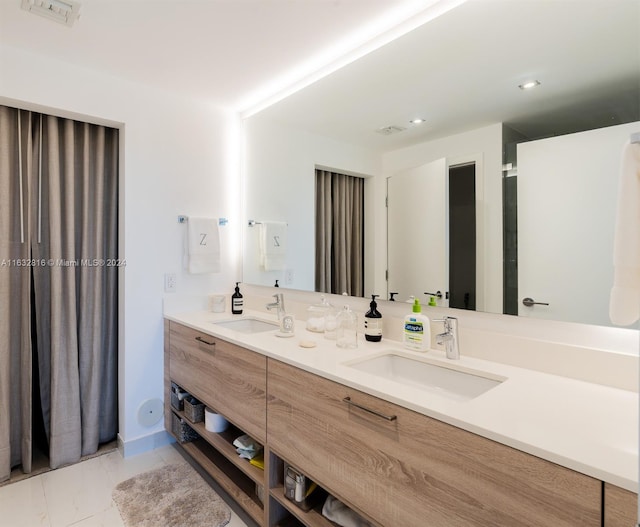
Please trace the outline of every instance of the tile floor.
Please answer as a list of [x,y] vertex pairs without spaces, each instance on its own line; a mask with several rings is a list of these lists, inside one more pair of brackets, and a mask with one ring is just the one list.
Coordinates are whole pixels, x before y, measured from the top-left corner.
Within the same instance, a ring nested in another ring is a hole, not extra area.
[[[85,461],[0,487],[0,526],[8,527],[124,527],[117,508],[111,497],[112,490],[119,483],[137,474],[171,463],[186,463],[184,459],[173,446],[166,446],[146,453],[124,459],[117,450]],[[246,527],[246,525],[233,511],[229,527]]]

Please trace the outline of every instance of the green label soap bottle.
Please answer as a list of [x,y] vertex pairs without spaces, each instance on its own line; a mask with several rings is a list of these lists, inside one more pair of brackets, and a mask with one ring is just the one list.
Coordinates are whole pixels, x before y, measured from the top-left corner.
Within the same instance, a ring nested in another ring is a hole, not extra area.
[[421,307],[419,299],[415,298],[413,306],[412,313],[406,316],[404,320],[404,324],[403,339],[405,347],[417,351],[428,351],[430,348],[430,322],[427,316],[421,314]]

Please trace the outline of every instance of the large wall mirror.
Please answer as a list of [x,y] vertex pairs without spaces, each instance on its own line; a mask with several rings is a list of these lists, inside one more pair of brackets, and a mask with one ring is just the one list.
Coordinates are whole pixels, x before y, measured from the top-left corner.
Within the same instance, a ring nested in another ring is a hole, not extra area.
[[[438,304],[447,305],[446,294],[452,286],[452,260],[472,257],[474,279],[463,280],[474,292],[463,297],[470,309],[608,326],[608,298],[613,276],[612,251],[620,156],[631,133],[640,131],[640,1],[630,0],[470,0],[244,121],[245,143],[244,176],[246,223],[244,240],[243,279],[248,283],[314,291],[315,219],[315,168],[321,168],[365,178],[364,295],[398,293],[396,301],[417,295],[426,305],[429,292],[442,291]],[[456,169],[473,165],[472,196],[465,202],[472,210],[461,223],[472,226],[469,239],[475,250],[454,257],[450,213]],[[260,225],[248,222],[282,222],[287,224],[284,266],[268,271],[260,264]],[[388,214],[387,195],[406,188],[408,202]],[[440,179],[418,190],[416,177]],[[441,227],[429,216],[442,209]],[[524,297],[549,305],[524,306]],[[520,88],[527,81],[540,82],[534,89]],[[429,237],[432,230],[440,231],[437,241]],[[394,283],[397,275],[412,279]],[[428,270],[441,264],[440,274]],[[417,266],[396,271],[410,262]]]

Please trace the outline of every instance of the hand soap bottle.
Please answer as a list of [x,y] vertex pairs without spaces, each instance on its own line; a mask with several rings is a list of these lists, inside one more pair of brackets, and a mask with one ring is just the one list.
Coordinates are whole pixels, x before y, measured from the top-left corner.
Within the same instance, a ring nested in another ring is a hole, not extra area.
[[239,285],[240,282],[236,282],[235,291],[232,296],[232,314],[242,314],[243,310],[243,296],[240,292]]
[[372,342],[379,342],[382,338],[382,315],[377,309],[377,305],[375,298],[379,295],[372,295],[372,300],[370,304],[370,308],[365,315],[364,322],[364,332],[366,340]]
[[413,312],[405,317],[404,322],[403,340],[406,348],[417,351],[428,351],[430,348],[430,322],[427,316],[421,314],[421,307],[419,299],[415,298],[413,305]]

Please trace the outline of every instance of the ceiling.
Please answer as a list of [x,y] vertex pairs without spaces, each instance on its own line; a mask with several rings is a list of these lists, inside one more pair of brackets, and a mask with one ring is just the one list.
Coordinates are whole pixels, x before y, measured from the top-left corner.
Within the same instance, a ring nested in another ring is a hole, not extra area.
[[161,87],[185,96],[205,99],[222,106],[243,110],[309,72],[309,68],[317,68],[410,18],[426,8],[444,0],[80,0],[80,18],[71,28],[20,9],[21,0],[0,0],[0,43],[64,61],[77,66],[142,83]]
[[[470,0],[260,113],[261,119],[270,119],[347,143],[385,151],[502,122],[530,139],[563,134],[640,120],[640,0]],[[375,131],[389,125],[407,129],[387,137]],[[535,78],[542,83],[532,91],[520,90],[519,84]],[[425,119],[424,124],[414,125],[409,121],[417,117]]]
[[[525,135],[536,137],[640,119],[640,0],[405,0],[81,0],[81,16],[72,28],[21,10],[19,0],[0,0],[0,43],[101,72],[244,112],[321,68],[358,48],[364,56],[260,113],[266,118],[270,117],[346,142],[379,149],[392,149],[497,122],[506,122]],[[532,77],[543,83],[530,93],[520,90],[517,85]],[[392,125],[408,128],[401,133],[383,137],[374,130]],[[420,127],[408,124],[416,116],[427,120]],[[395,40],[375,50],[377,44],[404,33]]]

